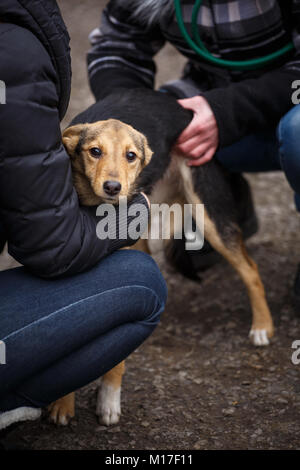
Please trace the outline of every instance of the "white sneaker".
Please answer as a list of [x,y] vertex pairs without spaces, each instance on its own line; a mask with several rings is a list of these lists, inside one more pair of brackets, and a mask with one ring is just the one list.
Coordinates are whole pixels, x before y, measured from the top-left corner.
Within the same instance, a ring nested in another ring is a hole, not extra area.
[[29,420],[35,420],[41,417],[41,408],[25,407],[20,407],[9,411],[0,412],[0,430],[4,429],[10,425],[17,422]]

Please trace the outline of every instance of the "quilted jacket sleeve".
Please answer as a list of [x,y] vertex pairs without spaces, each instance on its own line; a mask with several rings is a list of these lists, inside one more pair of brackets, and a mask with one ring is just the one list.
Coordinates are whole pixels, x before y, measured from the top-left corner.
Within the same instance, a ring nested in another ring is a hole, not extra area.
[[[69,158],[62,144],[58,111],[58,98],[55,84],[57,79],[55,70],[47,52],[35,36],[27,30],[11,24],[0,24],[0,79],[6,83],[6,104],[0,105],[0,220],[4,227],[8,241],[9,253],[36,274],[43,277],[56,277],[86,270],[112,251],[123,246],[135,243],[127,234],[127,239],[101,240],[97,238],[96,229],[99,219],[96,215],[96,208],[88,208],[80,207],[72,182]],[[146,206],[146,200],[141,194],[132,202],[139,202]],[[122,218],[127,225],[130,220]],[[145,218],[149,219],[147,210]]]

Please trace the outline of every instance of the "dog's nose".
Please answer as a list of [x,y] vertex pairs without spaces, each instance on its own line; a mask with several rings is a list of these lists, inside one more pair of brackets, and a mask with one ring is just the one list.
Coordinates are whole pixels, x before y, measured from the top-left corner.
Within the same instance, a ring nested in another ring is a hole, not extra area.
[[103,185],[103,190],[104,188],[105,193],[111,196],[115,196],[116,195],[120,192],[121,188],[121,184],[117,181],[105,181]]

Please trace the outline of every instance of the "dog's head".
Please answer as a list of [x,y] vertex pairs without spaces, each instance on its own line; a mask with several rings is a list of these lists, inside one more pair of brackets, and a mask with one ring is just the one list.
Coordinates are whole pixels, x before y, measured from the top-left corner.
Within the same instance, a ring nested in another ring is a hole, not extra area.
[[152,153],[145,136],[129,125],[114,119],[87,124],[77,124],[66,129],[63,133],[63,142],[71,159],[74,183],[81,203],[85,205],[96,205],[102,202],[118,203],[120,196],[132,196],[136,190],[135,183],[143,168],[150,162]]

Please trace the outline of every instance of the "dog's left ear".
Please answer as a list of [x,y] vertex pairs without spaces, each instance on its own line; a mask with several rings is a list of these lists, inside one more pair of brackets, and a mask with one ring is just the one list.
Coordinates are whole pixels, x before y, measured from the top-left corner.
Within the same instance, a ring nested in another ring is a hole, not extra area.
[[147,137],[143,136],[143,149],[145,158],[144,162],[144,166],[148,165],[150,163],[153,153],[148,143]]
[[79,124],[75,125],[65,129],[62,135],[62,139],[64,146],[65,146],[68,153],[71,157],[75,156],[76,153],[80,153],[80,142],[82,142],[84,138],[85,131],[86,125],[82,124]]

